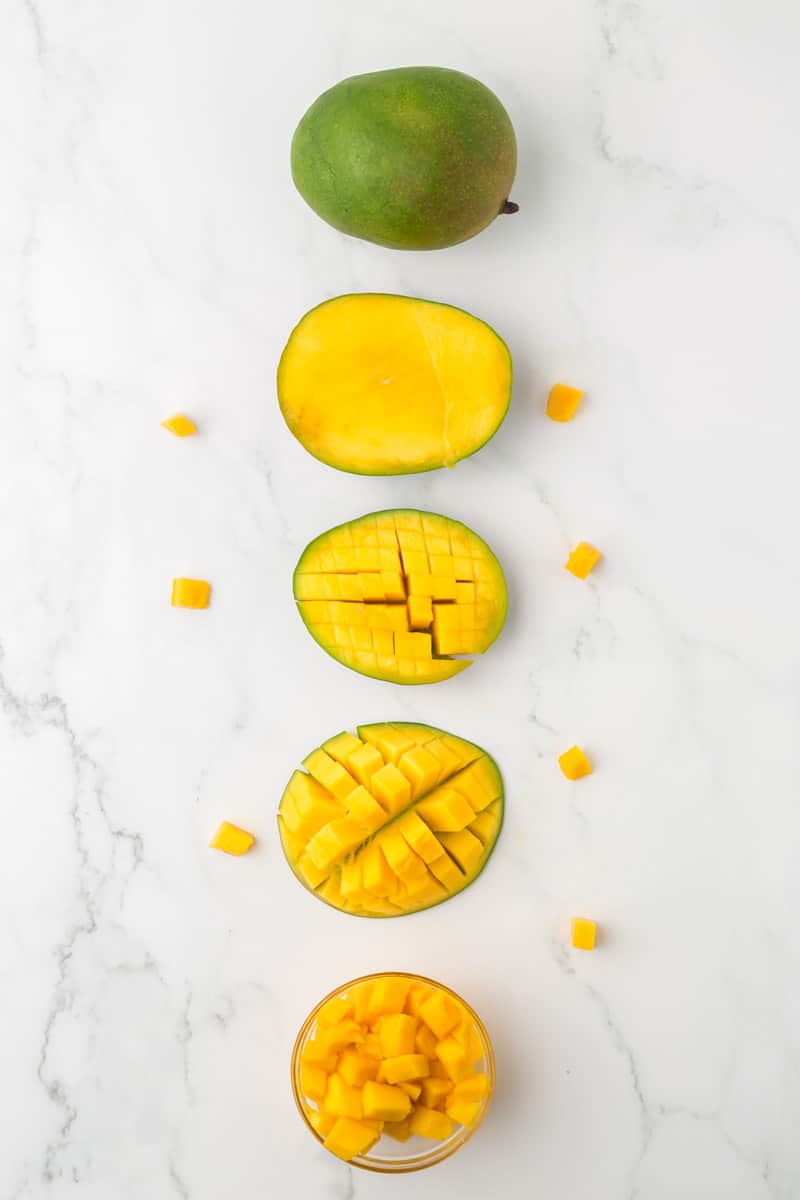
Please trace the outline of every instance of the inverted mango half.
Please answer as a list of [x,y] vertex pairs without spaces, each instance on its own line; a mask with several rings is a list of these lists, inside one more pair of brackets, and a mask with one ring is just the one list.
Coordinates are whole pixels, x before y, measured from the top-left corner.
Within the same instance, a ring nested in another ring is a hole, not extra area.
[[473,655],[483,653],[499,635],[507,612],[507,590],[501,566],[487,544],[466,526],[450,518],[414,510],[389,510],[367,515],[327,531],[314,540],[302,554],[294,574],[294,594],[301,617],[315,640],[337,661],[364,675],[400,684],[424,684],[446,679],[469,667]]
[[436,905],[466,888],[481,872],[494,848],[502,823],[504,799],[502,779],[494,760],[480,747],[435,728],[414,723],[385,723],[359,726],[358,735],[342,732],[311,753],[290,779],[279,805],[278,823],[283,850],[296,877],[315,895],[342,911],[368,917],[398,916]]
[[281,357],[277,379],[280,408],[291,431],[313,456],[332,467],[358,474],[400,474],[426,471],[454,464],[477,451],[493,436],[506,414],[511,396],[512,366],[509,349],[490,326],[459,308],[409,297],[383,294],[354,294],[331,299],[308,312],[293,331]]

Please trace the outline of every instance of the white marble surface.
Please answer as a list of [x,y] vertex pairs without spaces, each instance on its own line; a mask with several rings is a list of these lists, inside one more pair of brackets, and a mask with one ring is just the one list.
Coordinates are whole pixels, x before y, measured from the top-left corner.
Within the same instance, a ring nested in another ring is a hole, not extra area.
[[[0,754],[3,808],[0,881],[0,1197],[4,1200],[259,1200],[263,1197],[566,1200],[795,1200],[800,1193],[800,954],[798,950],[798,413],[796,356],[800,241],[798,9],[793,0],[505,0],[355,0],[277,5],[259,0],[5,0],[0,9],[2,417],[0,440]],[[403,716],[432,721],[488,746],[507,777],[508,825],[487,873],[464,897],[418,918],[371,924],[335,914],[304,893],[284,865],[272,822],[279,791],[296,760],[321,738],[355,722]],[[395,290],[455,302],[488,318],[509,340],[518,370],[512,413],[490,447],[452,472],[390,480],[357,479],[319,467],[286,432],[276,406],[272,373],[290,325],[320,298],[355,289]],[[286,161],[293,123],[320,90],[349,73],[421,61],[460,67],[486,80],[505,100],[520,135],[519,213],[452,251],[403,255],[342,238],[316,219],[293,192]],[[467,1150],[426,1175],[388,1181],[346,1168],[315,1147],[291,1103],[287,1062],[296,1027],[315,1000],[336,982],[381,967],[431,972],[462,991],[484,1015],[496,1042],[500,1088],[487,1124]],[[406,690],[366,680],[333,663],[311,642],[292,609],[289,572],[307,539],[339,520],[397,502],[433,508],[473,523],[503,557],[513,594],[507,630],[487,658],[449,684]],[[542,416],[546,389],[558,377],[586,387],[590,397],[575,424],[557,427]],[[254,828],[259,849],[238,862],[207,850],[206,838],[222,816]],[[173,574],[207,576],[216,590],[208,613],[177,613],[167,603]],[[607,561],[585,587],[560,568],[569,545],[585,537],[605,549]],[[597,774],[573,788],[558,775],[555,754],[577,740],[593,753]],[[565,948],[572,913],[590,913],[605,927],[605,945],[591,956]],[[202,436],[177,443],[158,426],[175,409],[195,415]]]

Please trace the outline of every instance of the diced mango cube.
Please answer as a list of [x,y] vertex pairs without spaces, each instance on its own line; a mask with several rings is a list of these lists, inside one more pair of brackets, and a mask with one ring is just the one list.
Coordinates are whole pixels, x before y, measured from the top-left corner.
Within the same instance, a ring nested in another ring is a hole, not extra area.
[[178,577],[173,580],[171,600],[172,606],[196,609],[204,609],[209,606],[211,590],[211,586],[208,581]]
[[458,1006],[442,991],[438,989],[420,1005],[419,1015],[424,1022],[433,1032],[439,1040],[445,1038],[460,1022],[461,1014]]
[[488,1076],[482,1073],[475,1073],[454,1085],[451,1093],[454,1099],[471,1101],[481,1100],[490,1092],[490,1082]]
[[348,1117],[358,1120],[364,1115],[362,1103],[362,1090],[347,1084],[339,1074],[335,1072],[329,1078],[325,1095],[322,1104],[323,1110],[334,1115]]
[[415,594],[408,597],[408,609],[409,625],[412,631],[425,631],[429,630],[433,620],[433,609],[431,597]]
[[399,602],[406,598],[405,587],[402,574],[398,571],[392,570],[382,570],[380,576],[383,598],[389,601]]
[[394,639],[395,653],[399,657],[415,660],[424,660],[432,657],[432,646],[430,634],[415,632],[397,632]]
[[597,564],[602,556],[601,552],[587,542],[581,542],[570,554],[565,565],[566,569],[580,579],[585,579]]
[[320,1102],[324,1099],[327,1090],[328,1074],[323,1067],[309,1063],[301,1063],[300,1072],[301,1087],[304,1093],[308,1098]]
[[415,1037],[418,1025],[418,1018],[402,1013],[392,1013],[384,1016],[380,1023],[378,1034],[383,1055],[386,1058],[415,1053]]
[[304,852],[297,861],[295,865],[296,872],[312,891],[316,891],[325,881],[328,877],[329,873],[328,869],[319,869],[310,858],[307,853]]
[[547,400],[546,411],[548,417],[557,422],[567,422],[572,420],[584,393],[580,390],[564,384],[556,383],[551,389]]
[[396,827],[410,847],[427,863],[441,856],[441,844],[415,810],[406,814],[398,820]]
[[382,1015],[402,1012],[404,1007],[411,983],[409,979],[397,976],[383,976],[373,981],[368,1011],[369,1019],[373,1020]]
[[423,746],[418,746],[403,753],[398,761],[398,768],[410,782],[412,790],[412,799],[425,794],[434,786],[438,779],[440,770],[440,766],[437,758]]
[[421,1083],[403,1082],[398,1085],[413,1101],[418,1101],[421,1095]]
[[482,1101],[472,1101],[455,1098],[448,1098],[445,1107],[445,1111],[453,1120],[462,1125],[469,1126],[474,1122],[482,1106]]
[[424,1078],[429,1074],[429,1062],[426,1056],[418,1053],[409,1053],[384,1059],[381,1065],[383,1075],[387,1082],[392,1084]]
[[303,764],[310,776],[315,779],[342,803],[346,802],[347,796],[357,787],[357,782],[343,766],[322,749],[316,749],[304,760]]
[[437,1037],[427,1025],[423,1024],[418,1027],[415,1039],[415,1050],[423,1054],[430,1059],[434,1058],[436,1053]]
[[246,853],[255,843],[254,835],[230,822],[224,821],[218,826],[208,845],[212,848],[218,849],[230,855],[240,856]]
[[334,1115],[322,1112],[321,1110],[310,1110],[307,1114],[310,1122],[317,1133],[324,1138],[330,1131],[336,1123],[338,1119]]
[[558,760],[560,768],[567,779],[575,781],[592,773],[592,765],[588,758],[581,748],[575,745],[561,755]]
[[347,797],[347,814],[351,817],[369,833],[374,832],[387,821],[387,812],[364,786],[360,785]]
[[359,783],[369,789],[372,776],[383,767],[384,763],[382,756],[375,746],[364,744],[348,757],[348,767]]
[[390,826],[378,835],[378,842],[391,868],[400,879],[408,881],[425,876],[426,872],[425,865],[422,860],[411,848],[395,827]]
[[329,1000],[318,1013],[317,1022],[320,1027],[336,1025],[352,1015],[354,1006],[352,1000],[348,997],[337,996]]
[[393,814],[407,807],[411,800],[411,786],[408,780],[394,763],[386,763],[372,775],[370,782],[370,791],[388,813]]
[[366,834],[364,827],[350,817],[342,817],[322,827],[307,844],[306,852],[315,866],[322,870],[329,868],[365,840]]
[[184,414],[178,413],[166,419],[161,423],[163,427],[177,437],[187,437],[197,432],[196,427],[193,421]]
[[453,1119],[446,1114],[418,1104],[411,1115],[409,1126],[411,1133],[426,1138],[440,1141],[449,1137],[453,1130]]
[[367,1082],[375,1079],[378,1068],[378,1060],[368,1054],[363,1053],[353,1048],[344,1050],[340,1056],[337,1067],[337,1072],[347,1084],[357,1087],[361,1087]]
[[439,835],[441,843],[449,855],[453,858],[464,873],[471,874],[475,871],[483,855],[483,844],[466,828],[456,832],[444,832]]
[[411,1133],[409,1125],[410,1117],[406,1117],[403,1121],[397,1122],[386,1122],[383,1128],[383,1132],[388,1136],[399,1142],[403,1143],[409,1140]]
[[571,924],[572,934],[572,944],[575,948],[589,951],[594,949],[596,942],[597,926],[595,922],[587,918],[581,917],[574,917]]
[[411,1109],[411,1098],[400,1088],[368,1080],[364,1085],[362,1092],[362,1100],[363,1112],[366,1117],[392,1122],[402,1121],[409,1113]]
[[444,787],[420,803],[416,810],[424,822],[435,832],[457,832],[465,828],[474,818],[475,812],[465,797],[452,789]]
[[367,1153],[379,1138],[380,1132],[374,1128],[356,1120],[345,1117],[340,1117],[325,1138],[323,1143],[324,1147],[343,1160],[348,1161]]
[[430,871],[448,891],[454,891],[461,887],[464,880],[464,874],[450,856],[446,852],[442,852],[439,857],[430,861],[427,866]]
[[438,1108],[443,1106],[447,1097],[451,1093],[452,1086],[449,1080],[431,1076],[421,1081],[421,1098],[424,1105],[430,1108]]
[[322,748],[329,756],[342,765],[346,766],[347,758],[349,754],[360,748],[362,743],[359,738],[345,730],[324,743]]
[[457,1039],[451,1035],[439,1041],[437,1045],[437,1057],[443,1066],[449,1078],[455,1083],[461,1081],[473,1072],[474,1062]]

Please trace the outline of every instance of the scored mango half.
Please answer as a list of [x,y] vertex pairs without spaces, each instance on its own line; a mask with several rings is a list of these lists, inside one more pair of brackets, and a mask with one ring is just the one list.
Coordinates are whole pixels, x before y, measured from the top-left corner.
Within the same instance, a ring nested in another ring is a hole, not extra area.
[[335,468],[358,474],[396,474],[420,472],[450,466],[480,449],[493,435],[507,413],[511,393],[512,363],[507,346],[490,326],[459,308],[410,297],[385,294],[350,294],[330,299],[308,312],[293,331],[281,357],[277,378],[279,404],[290,431],[314,457]]
[[315,640],[333,657],[346,666],[368,676],[400,684],[433,683],[450,677],[470,666],[471,656],[485,652],[501,631],[507,611],[507,590],[501,566],[488,545],[463,523],[436,514],[405,509],[373,513],[331,529],[313,540],[302,554],[294,574],[294,594],[301,617]]
[[493,850],[502,824],[504,803],[502,776],[494,760],[479,746],[427,725],[391,722],[358,726],[358,736],[343,731],[312,752],[290,779],[279,804],[278,823],[282,845],[292,871],[308,890],[341,911],[364,917],[400,916],[439,904],[466,888],[481,873]]

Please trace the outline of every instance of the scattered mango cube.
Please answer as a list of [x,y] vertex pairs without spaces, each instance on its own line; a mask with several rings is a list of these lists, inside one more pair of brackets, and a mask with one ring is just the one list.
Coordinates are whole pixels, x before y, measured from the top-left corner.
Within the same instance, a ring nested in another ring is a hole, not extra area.
[[384,1016],[380,1023],[378,1034],[382,1052],[384,1057],[388,1058],[415,1053],[415,1039],[419,1020],[413,1016],[401,1012]]
[[481,1101],[470,1101],[453,1097],[448,1099],[445,1108],[446,1113],[455,1121],[462,1125],[467,1126],[471,1125],[474,1121],[481,1107]]
[[578,949],[590,951],[595,948],[597,931],[597,926],[595,922],[587,918],[581,917],[574,917],[571,924],[572,938],[572,946]]
[[567,422],[573,419],[579,404],[583,396],[583,391],[561,383],[556,383],[551,389],[547,400],[546,413],[553,420],[557,422]]
[[601,552],[587,542],[581,542],[569,555],[565,568],[578,578],[585,579],[597,564],[602,556]]
[[204,609],[209,606],[211,587],[210,583],[206,581],[179,577],[173,580],[171,600],[172,606],[196,609]]
[[227,821],[223,821],[218,827],[210,841],[209,846],[235,856],[240,856],[244,854],[252,847],[256,840],[253,834]]
[[384,1059],[381,1065],[381,1069],[386,1082],[393,1084],[413,1080],[421,1079],[429,1074],[429,1062],[426,1056],[418,1053],[408,1053]]
[[558,760],[560,768],[567,779],[574,781],[591,774],[593,769],[590,761],[582,749],[576,745],[560,755]]
[[184,437],[189,436],[197,432],[196,426],[190,418],[183,414],[179,413],[166,419],[161,423],[163,427],[177,437]]

